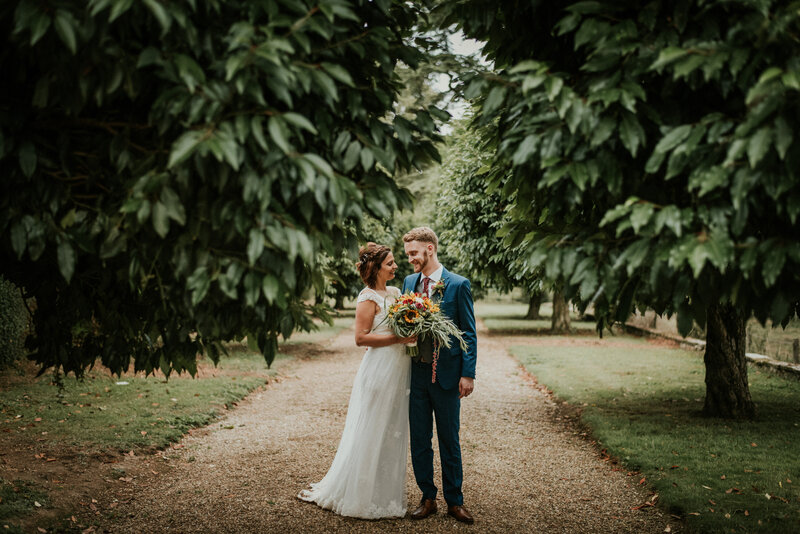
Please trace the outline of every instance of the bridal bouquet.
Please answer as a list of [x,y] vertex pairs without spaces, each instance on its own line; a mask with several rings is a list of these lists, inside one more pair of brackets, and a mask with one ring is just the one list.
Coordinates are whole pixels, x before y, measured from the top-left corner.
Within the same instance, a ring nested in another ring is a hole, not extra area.
[[[429,297],[416,293],[408,293],[400,296],[388,309],[387,319],[389,326],[398,337],[415,337],[430,336],[433,341],[433,370],[432,381],[435,381],[437,364],[440,346],[443,345],[448,348],[451,346],[451,336],[457,339],[462,349],[466,351],[468,348],[461,332],[455,324],[443,314],[438,306]],[[406,354],[410,356],[417,356],[419,351],[416,343],[406,345]]]

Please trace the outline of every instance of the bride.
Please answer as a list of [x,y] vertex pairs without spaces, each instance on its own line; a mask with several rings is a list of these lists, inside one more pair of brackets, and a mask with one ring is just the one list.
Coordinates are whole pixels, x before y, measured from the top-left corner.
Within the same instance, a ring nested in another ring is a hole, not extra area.
[[400,289],[385,284],[393,278],[398,267],[389,248],[371,242],[360,249],[357,267],[366,286],[358,296],[355,323],[355,341],[358,346],[368,346],[353,384],[344,430],[334,460],[324,478],[299,494],[298,498],[345,516],[369,519],[404,516],[406,512],[405,484],[408,440],[408,414],[411,361],[405,353],[403,343],[413,342],[415,338],[400,338],[393,334],[385,322],[388,308],[400,294]]

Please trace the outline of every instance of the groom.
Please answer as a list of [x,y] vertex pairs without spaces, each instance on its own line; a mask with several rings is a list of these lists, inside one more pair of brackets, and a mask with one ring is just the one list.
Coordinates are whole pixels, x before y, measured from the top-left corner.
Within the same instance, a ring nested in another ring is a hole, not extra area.
[[411,519],[423,519],[437,512],[437,488],[434,481],[432,438],[433,418],[435,414],[442,469],[443,492],[448,508],[448,514],[465,523],[471,524],[475,520],[463,506],[461,452],[459,440],[460,400],[473,392],[477,351],[477,342],[470,282],[465,278],[447,271],[437,259],[438,239],[434,231],[426,227],[419,227],[408,232],[403,238],[405,251],[416,272],[404,279],[403,294],[410,291],[426,294],[438,303],[443,313],[457,325],[468,346],[468,351],[462,351],[458,342],[454,340],[449,349],[441,345],[433,382],[433,347],[431,339],[419,339],[419,355],[412,364],[409,412],[412,463],[416,480],[422,494],[420,505],[411,515]]

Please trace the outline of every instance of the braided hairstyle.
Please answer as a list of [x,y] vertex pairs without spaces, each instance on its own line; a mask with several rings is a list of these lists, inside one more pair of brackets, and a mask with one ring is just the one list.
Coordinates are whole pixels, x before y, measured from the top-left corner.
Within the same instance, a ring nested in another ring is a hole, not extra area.
[[377,275],[381,267],[382,263],[386,258],[390,251],[389,247],[371,242],[369,242],[359,250],[359,261],[355,264],[362,279],[367,286],[371,288],[375,287],[377,280]]

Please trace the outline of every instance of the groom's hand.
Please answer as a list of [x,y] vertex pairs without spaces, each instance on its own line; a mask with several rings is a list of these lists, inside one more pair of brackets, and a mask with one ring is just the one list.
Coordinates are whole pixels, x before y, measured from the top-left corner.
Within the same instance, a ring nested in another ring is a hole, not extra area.
[[474,386],[474,379],[467,377],[461,377],[459,384],[459,399],[464,398],[468,396],[473,392]]

